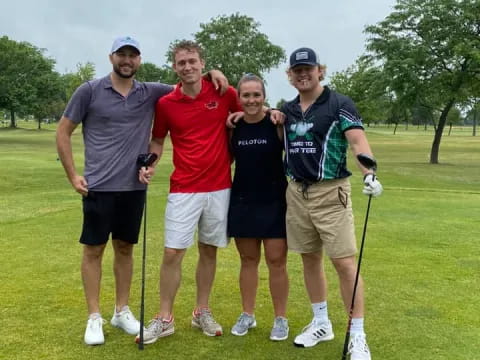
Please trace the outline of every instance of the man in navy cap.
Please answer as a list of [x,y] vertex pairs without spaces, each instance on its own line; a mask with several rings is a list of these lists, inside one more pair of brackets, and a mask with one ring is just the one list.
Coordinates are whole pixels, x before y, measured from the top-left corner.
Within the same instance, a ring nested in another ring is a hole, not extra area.
[[[319,62],[317,55],[312,49],[303,47],[296,50],[291,54],[288,74],[290,82],[298,91],[298,96],[283,106],[282,111],[286,116],[285,128],[286,136],[286,162],[287,174],[291,180],[287,190],[287,242],[290,250],[300,253],[303,263],[305,284],[311,303],[314,318],[293,341],[296,346],[311,347],[322,341],[332,340],[334,336],[327,310],[327,287],[323,264],[323,251],[330,258],[339,277],[341,294],[345,306],[348,311],[352,297],[356,270],[356,244],[351,203],[350,184],[348,178],[351,174],[346,165],[347,148],[350,146],[354,155],[362,153],[373,156],[365,134],[361,119],[352,100],[321,85],[325,69]],[[351,360],[370,360],[371,358],[363,327],[364,309],[364,286],[360,278],[357,290],[353,315],[349,348]],[[376,196],[381,194],[383,188],[371,171],[356,163],[364,176],[364,194]]]
[[[116,290],[116,302],[111,324],[135,336],[139,331],[139,323],[129,309],[128,304],[133,267],[133,245],[137,243],[146,193],[146,185],[139,182],[136,161],[139,154],[147,153],[155,106],[158,99],[172,91],[174,86],[158,83],[140,83],[133,78],[141,63],[139,42],[129,36],[115,38],[109,56],[113,71],[105,77],[86,82],[77,89],[70,100],[57,128],[57,149],[68,178],[74,189],[82,195],[84,220],[80,243],[84,244],[81,271],[89,317],[84,337],[85,343],[89,345],[104,344],[103,323],[99,303],[102,256],[111,233],[114,253],[114,270]],[[83,176],[78,173],[73,160],[71,140],[72,133],[81,122],[85,149],[85,167]],[[216,87],[220,83],[225,90],[228,85],[224,75],[216,71],[213,75]]]

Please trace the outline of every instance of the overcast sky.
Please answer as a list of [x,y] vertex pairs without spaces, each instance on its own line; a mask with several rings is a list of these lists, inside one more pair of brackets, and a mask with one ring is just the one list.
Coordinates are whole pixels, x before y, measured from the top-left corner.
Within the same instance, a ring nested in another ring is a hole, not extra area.
[[[15,41],[27,41],[38,47],[47,49],[46,54],[57,61],[56,70],[62,73],[76,70],[76,64],[89,61],[95,64],[97,76],[103,76],[111,70],[108,53],[114,38],[121,35],[131,35],[139,40],[142,50],[142,60],[160,65],[165,64],[165,55],[171,42],[177,39],[192,39],[192,35],[200,30],[199,24],[209,22],[211,18],[220,15],[230,15],[237,12],[252,17],[261,24],[260,31],[266,34],[271,42],[282,47],[288,55],[298,47],[307,46],[316,50],[322,63],[327,65],[328,74],[343,70],[354,63],[355,59],[364,52],[365,37],[363,30],[365,25],[379,22],[393,10],[396,0],[341,0],[327,1],[323,0],[309,1],[282,0],[272,1],[250,0],[231,1],[225,0],[175,0],[171,1],[131,0],[86,0],[80,1],[58,0],[4,0],[0,8],[0,36],[6,35]],[[287,67],[286,63],[267,74],[267,96],[272,105],[282,98],[289,99],[295,97],[295,90],[289,85],[284,72]]]

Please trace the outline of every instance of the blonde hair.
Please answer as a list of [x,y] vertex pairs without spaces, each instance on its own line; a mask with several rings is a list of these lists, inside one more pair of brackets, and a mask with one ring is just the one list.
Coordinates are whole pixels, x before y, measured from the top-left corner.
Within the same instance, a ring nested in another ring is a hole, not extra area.
[[[319,81],[323,81],[325,79],[326,75],[327,66],[324,64],[319,64],[318,67],[320,73],[319,77]],[[289,82],[292,83],[292,81],[290,75],[291,68],[288,68],[286,71]]]
[[172,62],[175,63],[175,57],[177,53],[183,50],[185,50],[189,52],[196,52],[199,54],[199,58],[204,61],[203,55],[204,51],[203,50],[199,44],[193,41],[187,40],[183,40],[175,44],[175,45],[172,50]]

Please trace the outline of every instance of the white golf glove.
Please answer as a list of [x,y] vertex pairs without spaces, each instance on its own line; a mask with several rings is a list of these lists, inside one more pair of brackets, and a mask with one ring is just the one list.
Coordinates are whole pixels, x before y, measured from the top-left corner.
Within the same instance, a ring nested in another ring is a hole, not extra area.
[[365,185],[362,192],[366,195],[371,195],[374,197],[380,196],[383,191],[383,188],[381,184],[375,174],[373,174],[369,173],[364,176],[364,183]]

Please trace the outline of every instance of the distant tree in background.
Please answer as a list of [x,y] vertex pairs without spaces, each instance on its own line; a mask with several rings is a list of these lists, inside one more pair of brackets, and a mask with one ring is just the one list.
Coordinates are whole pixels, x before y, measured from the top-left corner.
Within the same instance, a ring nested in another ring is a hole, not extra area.
[[[371,122],[377,123],[385,119],[390,115],[395,116],[391,108],[395,94],[387,91],[387,82],[380,68],[372,65],[368,58],[364,57],[360,57],[352,66],[343,71],[334,73],[331,78],[329,84],[332,88],[340,93],[348,96],[354,101],[359,112],[364,122],[369,126]],[[400,121],[396,120],[394,122],[398,123]]]
[[0,40],[0,107],[10,114],[10,127],[16,128],[16,113],[30,114],[34,111],[36,106],[44,101],[46,88],[50,89],[50,80],[54,79],[55,75],[53,70],[55,63],[54,59],[49,58],[44,55],[44,49],[40,49],[27,42],[18,42],[11,40],[6,36],[2,36]]
[[94,79],[95,75],[95,65],[90,62],[84,63],[86,64],[77,63],[76,68],[76,72],[71,73],[67,73],[62,76],[62,79],[65,91],[65,100],[67,103],[77,88],[82,84],[87,81]]
[[40,131],[42,122],[47,121],[55,122],[59,120],[62,114],[66,104],[64,85],[60,74],[53,71],[51,73],[45,74],[41,81],[44,84],[42,92],[39,93],[35,102],[31,104],[31,108],[29,112],[35,118],[38,123],[38,128]]
[[281,109],[283,105],[288,101],[282,98],[277,102],[276,107],[276,109]]
[[159,67],[154,64],[149,62],[146,62],[141,64],[135,76],[136,80],[144,82],[160,82],[170,84],[175,84],[178,80],[176,75],[171,68],[164,65],[163,67]]
[[470,105],[470,109],[467,114],[466,119],[467,122],[473,126],[472,135],[472,136],[476,136],[476,131],[478,123],[480,119],[480,98],[474,98],[471,103]]

